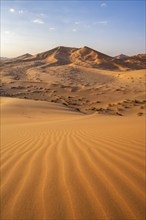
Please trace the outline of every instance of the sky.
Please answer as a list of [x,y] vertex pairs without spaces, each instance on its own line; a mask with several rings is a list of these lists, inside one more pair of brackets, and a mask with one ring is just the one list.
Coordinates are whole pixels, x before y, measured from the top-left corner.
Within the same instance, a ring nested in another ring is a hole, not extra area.
[[145,0],[113,0],[115,1],[107,0],[108,1],[90,0],[67,0],[63,1],[59,0],[32,0],[1,0],[1,43],[0,56],[5,57],[15,57],[27,53],[34,54],[49,50],[58,46],[79,47],[77,48],[87,46],[106,54],[113,56],[120,54],[132,55],[146,52],[145,43],[146,34],[145,29]]

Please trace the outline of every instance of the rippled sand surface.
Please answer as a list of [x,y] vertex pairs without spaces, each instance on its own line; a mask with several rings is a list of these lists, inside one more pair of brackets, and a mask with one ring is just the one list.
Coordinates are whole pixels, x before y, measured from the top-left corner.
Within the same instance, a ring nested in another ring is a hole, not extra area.
[[28,220],[39,219],[94,219],[115,220],[120,219],[125,220],[144,219],[145,213],[144,201],[145,183],[144,168],[145,164],[144,139],[144,117],[132,116],[122,117],[114,116],[84,115],[72,112],[57,104],[49,104],[46,102],[32,101],[8,98],[2,98],[1,103],[2,114],[1,121],[1,219],[24,219]]

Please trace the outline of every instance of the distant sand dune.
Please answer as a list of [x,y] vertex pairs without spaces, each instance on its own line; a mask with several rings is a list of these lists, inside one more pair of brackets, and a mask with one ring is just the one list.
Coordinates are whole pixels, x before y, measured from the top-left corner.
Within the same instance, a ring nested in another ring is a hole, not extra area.
[[7,98],[2,98],[2,122],[1,177],[1,219],[25,219],[29,220],[38,219],[96,219],[113,220],[122,219],[129,220],[133,219],[137,220],[144,219],[145,213],[145,193],[145,178],[144,173],[145,165],[144,161],[145,157],[144,148],[144,121],[143,117],[131,116],[125,117],[90,115],[85,116],[80,114],[71,112],[57,104],[52,104],[44,102],[23,100]]

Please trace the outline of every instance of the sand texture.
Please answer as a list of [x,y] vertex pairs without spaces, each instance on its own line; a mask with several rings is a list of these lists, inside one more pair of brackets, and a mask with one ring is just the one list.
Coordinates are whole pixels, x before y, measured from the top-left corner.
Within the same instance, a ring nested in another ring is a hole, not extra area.
[[112,116],[108,116],[95,113],[88,115],[73,111],[69,108],[60,104],[50,103],[43,101],[37,101],[9,98],[1,98],[1,113],[2,111],[1,125],[1,220],[20,220],[24,219],[29,220],[38,219],[43,220],[48,219],[77,219],[88,220],[92,219],[113,220],[144,220],[145,216],[145,178],[144,173],[145,163],[144,138],[145,140],[144,127],[144,117],[139,117],[133,113],[126,117]]

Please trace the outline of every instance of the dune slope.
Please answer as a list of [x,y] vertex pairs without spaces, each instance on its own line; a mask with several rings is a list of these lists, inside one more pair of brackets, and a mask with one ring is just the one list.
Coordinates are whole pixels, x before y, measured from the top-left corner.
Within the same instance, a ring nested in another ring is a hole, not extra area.
[[1,123],[1,141],[2,145],[1,152],[1,219],[26,219],[28,220],[39,219],[102,219],[106,220],[110,219],[114,220],[121,219],[144,219],[145,214],[144,199],[145,186],[144,165],[144,118],[135,116],[123,117],[112,116],[86,115],[71,112],[57,104],[50,104],[46,102],[23,100],[8,98],[1,98],[1,105],[2,112]]

